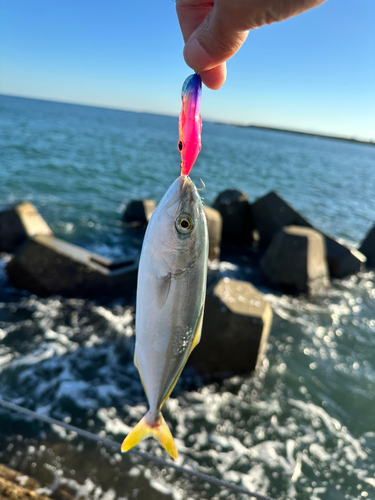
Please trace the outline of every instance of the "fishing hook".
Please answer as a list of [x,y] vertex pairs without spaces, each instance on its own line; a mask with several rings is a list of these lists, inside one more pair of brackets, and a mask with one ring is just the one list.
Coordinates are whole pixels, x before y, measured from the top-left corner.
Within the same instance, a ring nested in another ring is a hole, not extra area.
[[203,187],[198,189],[197,187],[197,191],[204,191],[206,187],[205,184],[201,178],[200,179],[202,186]]

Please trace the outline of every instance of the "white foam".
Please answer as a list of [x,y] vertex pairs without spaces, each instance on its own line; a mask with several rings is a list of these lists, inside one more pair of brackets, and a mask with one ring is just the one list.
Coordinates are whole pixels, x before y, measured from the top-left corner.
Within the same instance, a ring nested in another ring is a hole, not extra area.
[[24,487],[29,479],[29,477],[25,475],[20,475],[15,478],[18,483],[22,486]]
[[86,396],[86,391],[87,393],[90,387],[88,383],[81,380],[69,380],[61,382],[59,387],[56,392],[55,396],[57,400],[65,398],[73,400],[75,404],[79,407],[83,409],[89,409],[96,408],[98,404],[97,400]]
[[110,324],[118,333],[130,336],[134,333],[132,328],[126,328],[134,319],[134,312],[130,309],[125,310],[124,315],[116,315],[111,311],[102,306],[93,307],[93,312],[95,312],[107,320]]
[[100,420],[105,424],[105,432],[115,435],[121,435],[125,437],[133,428],[127,425],[118,418],[111,415],[111,412],[104,408],[102,408],[97,411],[97,415]]

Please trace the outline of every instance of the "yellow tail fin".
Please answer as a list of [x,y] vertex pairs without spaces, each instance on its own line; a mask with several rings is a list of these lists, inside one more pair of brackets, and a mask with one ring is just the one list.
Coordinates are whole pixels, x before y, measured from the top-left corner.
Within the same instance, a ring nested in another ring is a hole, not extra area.
[[177,459],[178,455],[178,452],[171,433],[161,413],[156,422],[150,425],[146,420],[147,415],[142,418],[125,439],[122,444],[121,449],[122,452],[126,452],[136,445],[145,438],[150,435],[154,436],[173,459]]

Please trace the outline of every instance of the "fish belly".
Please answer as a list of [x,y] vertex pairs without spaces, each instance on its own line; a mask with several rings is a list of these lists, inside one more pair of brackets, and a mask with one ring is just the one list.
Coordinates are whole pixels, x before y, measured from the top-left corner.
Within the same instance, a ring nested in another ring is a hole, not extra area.
[[160,282],[162,273],[158,273],[157,263],[145,255],[144,266],[140,267],[138,286],[136,320],[136,342],[135,361],[141,377],[149,403],[151,411],[156,411],[161,407],[175,384],[180,373],[191,351],[195,339],[200,336],[199,325],[203,312],[203,302],[205,290],[205,277],[201,275],[197,282],[198,269],[187,271],[183,276],[176,279],[171,279],[169,292],[164,304],[160,302]]

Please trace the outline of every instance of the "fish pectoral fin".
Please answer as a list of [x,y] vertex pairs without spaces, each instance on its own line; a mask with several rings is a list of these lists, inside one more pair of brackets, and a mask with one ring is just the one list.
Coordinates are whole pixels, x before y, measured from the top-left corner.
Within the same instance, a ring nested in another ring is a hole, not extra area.
[[156,279],[156,288],[155,292],[156,296],[156,301],[159,308],[160,309],[162,309],[166,302],[169,294],[171,283],[171,281],[172,277],[170,273],[167,274],[162,276],[158,276]]
[[147,420],[147,415],[142,418],[125,439],[122,444],[121,449],[122,452],[126,452],[139,443],[140,441],[149,436],[155,437],[172,458],[177,459],[178,455],[178,452],[171,433],[162,415],[160,414],[156,421],[150,425]]

